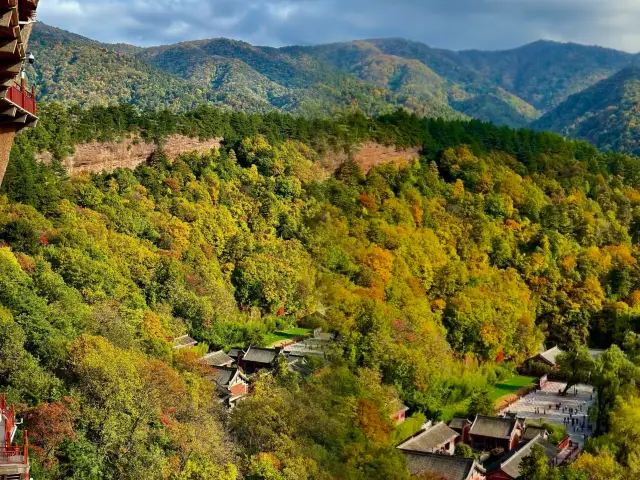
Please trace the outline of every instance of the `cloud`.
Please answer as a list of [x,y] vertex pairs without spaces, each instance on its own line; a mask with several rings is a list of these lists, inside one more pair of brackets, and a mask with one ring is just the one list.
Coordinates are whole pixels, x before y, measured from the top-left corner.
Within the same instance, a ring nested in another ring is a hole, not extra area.
[[39,18],[46,23],[107,42],[125,42],[140,45],[155,45],[202,38],[229,37],[263,45],[313,44],[361,38],[384,37],[403,37],[421,41],[431,45],[456,49],[494,49],[509,48],[542,38],[600,45],[637,52],[640,48],[640,0],[282,0],[47,0],[39,5]]

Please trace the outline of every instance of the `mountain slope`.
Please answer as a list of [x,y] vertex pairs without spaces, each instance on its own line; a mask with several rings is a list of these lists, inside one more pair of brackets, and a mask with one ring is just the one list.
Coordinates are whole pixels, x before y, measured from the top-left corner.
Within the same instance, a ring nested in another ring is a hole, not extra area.
[[[105,44],[39,23],[34,31],[32,45],[39,62],[30,74],[36,82],[41,100],[59,100],[86,105],[109,105],[126,102],[145,108],[168,107],[182,112],[203,103],[253,113],[265,113],[277,110],[311,116],[327,116],[341,110],[356,108],[368,115],[383,113],[402,107],[424,116],[449,119],[473,117],[500,125],[525,126],[551,111],[571,95],[585,90],[633,63],[634,55],[605,48],[541,41],[512,50],[492,52],[468,51],[458,52],[433,48],[421,43],[400,39],[377,39],[304,47],[299,46],[279,48],[261,47],[223,38],[186,42],[173,45],[145,48],[122,44]],[[557,131],[574,133],[568,126],[579,122],[560,112],[562,126],[552,125]],[[628,147],[637,135],[632,128],[619,143]],[[602,97],[612,102],[630,97],[626,94]],[[628,109],[616,103],[609,103],[607,107]],[[615,142],[597,143],[609,149]],[[544,125],[550,120],[546,119],[535,126]],[[589,133],[580,138],[592,138]]]
[[30,73],[38,88],[40,98],[45,101],[58,100],[86,105],[106,105],[127,102],[146,108],[168,107],[184,111],[203,103],[254,113],[263,113],[278,110],[309,115],[330,115],[336,110],[356,107],[370,115],[392,111],[399,106],[404,106],[422,115],[454,119],[464,117],[446,103],[424,100],[409,106],[403,97],[335,69],[321,60],[309,57],[293,58],[273,48],[255,47],[248,44],[225,39],[207,40],[146,49],[124,44],[104,44],[39,23],[33,33],[32,48],[38,59],[35,71]]
[[533,124],[535,128],[554,131],[569,137],[587,140],[601,148],[616,151],[628,152],[640,156],[640,66],[631,66],[585,90],[568,98],[565,102]]
[[490,82],[497,85],[514,94],[543,112],[552,109],[571,95],[591,86],[601,80],[610,76],[629,65],[633,60],[632,54],[599,47],[547,41],[539,41],[511,50],[492,52],[470,51],[460,52],[458,57],[467,68],[472,68]]
[[[539,41],[514,49],[494,52],[474,51],[457,52],[433,48],[421,43],[402,39],[376,39],[366,41],[384,54],[402,58],[416,60],[427,66],[439,76],[463,87],[475,99],[483,99],[487,103],[505,101],[526,117],[532,111],[538,110],[543,113],[555,107],[570,95],[584,89],[613,74],[632,63],[634,56],[628,53],[599,47],[547,41]],[[461,110],[473,117],[479,114],[458,105]]]
[[[486,81],[474,71],[462,68],[456,63],[455,52],[439,51],[418,43],[392,39],[348,42],[310,47],[291,47],[282,49],[292,55],[308,55],[319,58],[348,73],[382,88],[386,88],[406,99],[407,103],[411,105],[424,101],[444,103],[469,116],[496,123],[514,126],[522,126],[539,117],[539,113],[530,105],[502,89]],[[394,49],[392,45],[400,46]]]
[[[460,117],[446,102],[434,96],[415,99],[394,91],[386,85],[370,81],[366,78],[358,78],[329,64],[321,58],[301,53],[292,56],[284,49],[257,47],[241,42],[224,39],[212,39],[159,47],[153,47],[138,53],[137,57],[188,80],[197,82],[201,87],[211,86],[212,81],[216,90],[228,88],[230,94],[239,87],[245,89],[247,85],[262,92],[262,98],[267,99],[273,106],[286,111],[319,111],[326,105],[348,106],[355,103],[366,112],[375,112],[384,110],[383,104],[401,105],[425,116]],[[215,74],[222,65],[225,71],[233,72],[236,81],[231,82]],[[277,96],[269,95],[274,87],[280,92]]]
[[108,49],[102,44],[80,36],[38,23],[30,40],[30,47],[37,59],[36,70],[28,69],[29,74],[37,87],[39,100],[44,101],[55,100],[78,103],[82,105],[105,105],[123,102],[132,103],[145,108],[156,108],[178,104],[185,108],[193,108],[202,101],[200,93],[195,86],[186,81],[158,68],[152,66],[128,54]]

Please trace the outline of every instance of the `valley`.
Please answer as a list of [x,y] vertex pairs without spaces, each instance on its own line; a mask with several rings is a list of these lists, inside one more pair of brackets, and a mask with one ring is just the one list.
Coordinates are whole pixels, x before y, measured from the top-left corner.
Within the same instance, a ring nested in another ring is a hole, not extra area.
[[[319,45],[290,45],[271,38],[312,38],[290,30],[327,8],[328,2],[285,4],[200,3],[195,20],[191,2],[105,2],[48,2],[42,12],[98,37],[152,46],[100,42],[35,21],[38,0],[0,0],[0,98],[6,108],[0,112],[0,401],[0,480],[626,480],[639,477],[640,403],[640,71],[638,55],[608,48],[542,40],[503,50],[449,50],[397,37],[374,36],[415,31],[406,17],[401,29],[372,21],[384,6],[375,2],[353,15],[334,15]],[[507,15],[470,45],[518,45],[541,20],[536,11],[565,12],[565,6],[522,8],[526,23]],[[488,21],[499,2],[480,5],[453,2],[431,6]],[[269,40],[273,47],[213,36],[225,31],[224,21],[237,24],[238,38]],[[493,42],[508,18],[524,31]],[[350,41],[332,42],[347,21]],[[586,12],[572,5],[572,21],[585,22]],[[461,42],[472,26],[455,22]],[[150,38],[171,39],[155,47]],[[398,1],[393,14],[407,12]]]

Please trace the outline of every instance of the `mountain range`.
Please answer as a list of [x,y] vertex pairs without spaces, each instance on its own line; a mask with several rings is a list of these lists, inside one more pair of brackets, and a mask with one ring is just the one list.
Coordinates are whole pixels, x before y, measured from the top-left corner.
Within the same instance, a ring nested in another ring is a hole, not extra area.
[[123,44],[105,44],[40,23],[35,27],[30,46],[38,60],[30,75],[37,85],[40,99],[46,101],[57,100],[88,105],[128,102],[144,108],[168,107],[175,110],[187,110],[205,102],[225,108],[263,113],[275,110],[308,115],[328,115],[347,108],[357,108],[370,115],[388,112],[401,106],[420,115],[450,119],[474,118],[514,127],[532,126],[591,141],[600,147],[640,154],[639,110],[640,72],[637,55],[600,47],[542,41],[505,51],[455,51],[432,48],[422,43],[399,39],[376,39],[315,46],[296,46],[280,48],[253,46],[248,43],[220,38],[146,48]]

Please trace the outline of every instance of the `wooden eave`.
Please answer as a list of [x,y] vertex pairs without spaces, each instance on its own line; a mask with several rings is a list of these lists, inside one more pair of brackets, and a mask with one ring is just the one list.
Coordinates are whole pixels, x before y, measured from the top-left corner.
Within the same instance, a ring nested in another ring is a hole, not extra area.
[[20,107],[5,97],[6,91],[0,94],[0,125],[13,124],[17,126],[18,130],[27,127],[35,127],[38,121],[38,117]]

